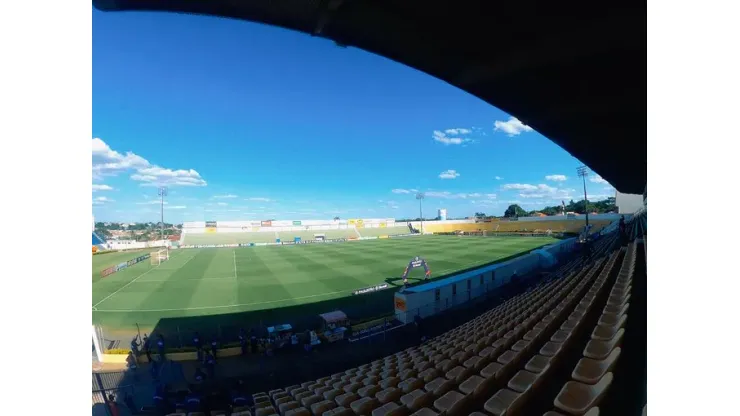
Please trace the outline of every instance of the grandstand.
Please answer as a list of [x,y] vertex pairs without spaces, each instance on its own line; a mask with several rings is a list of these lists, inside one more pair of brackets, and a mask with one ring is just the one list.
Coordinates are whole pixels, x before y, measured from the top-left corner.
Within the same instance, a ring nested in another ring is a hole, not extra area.
[[101,246],[105,244],[105,240],[100,237],[93,231],[92,234],[92,245],[95,246]]

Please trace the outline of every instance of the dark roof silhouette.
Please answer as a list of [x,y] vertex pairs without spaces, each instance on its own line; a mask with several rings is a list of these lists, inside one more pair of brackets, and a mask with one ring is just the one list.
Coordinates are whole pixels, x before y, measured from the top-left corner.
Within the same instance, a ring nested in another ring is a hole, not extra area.
[[623,193],[642,193],[646,186],[647,157],[646,146],[647,111],[646,100],[646,2],[584,2],[459,0],[453,1],[403,0],[93,0],[99,10],[140,10],[182,12],[237,18],[278,26],[333,40],[341,45],[357,47],[402,63],[450,83],[513,115],[559,145],[589,166]]

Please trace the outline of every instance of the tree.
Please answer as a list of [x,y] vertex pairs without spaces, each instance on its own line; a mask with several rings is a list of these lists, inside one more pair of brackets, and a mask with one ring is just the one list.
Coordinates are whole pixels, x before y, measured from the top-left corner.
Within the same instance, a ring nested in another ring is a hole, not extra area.
[[476,218],[485,218],[486,216],[486,214],[481,212],[476,212],[475,215]]
[[519,217],[526,216],[527,212],[521,208],[518,204],[511,204],[506,210],[504,214],[504,217],[510,218],[515,217]]
[[340,217],[338,216],[336,216],[332,219],[335,221],[339,221],[340,219]]

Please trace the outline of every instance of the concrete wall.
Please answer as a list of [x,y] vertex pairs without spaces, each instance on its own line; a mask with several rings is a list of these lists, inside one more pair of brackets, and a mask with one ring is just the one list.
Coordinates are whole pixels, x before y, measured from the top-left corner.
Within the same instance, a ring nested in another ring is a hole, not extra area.
[[644,196],[640,194],[625,194],[618,192],[616,194],[616,200],[615,202],[618,208],[618,212],[621,214],[633,214],[641,210],[644,206]]
[[[395,294],[395,308],[396,318],[405,323],[413,322],[415,316],[428,317],[481,296],[492,290],[510,282],[513,275],[524,276],[546,265],[550,265],[551,258],[547,258],[536,250],[530,253],[505,262],[483,267],[446,278],[400,291]],[[545,247],[541,250],[546,251],[555,257],[573,250],[576,242],[576,238],[570,238]]]

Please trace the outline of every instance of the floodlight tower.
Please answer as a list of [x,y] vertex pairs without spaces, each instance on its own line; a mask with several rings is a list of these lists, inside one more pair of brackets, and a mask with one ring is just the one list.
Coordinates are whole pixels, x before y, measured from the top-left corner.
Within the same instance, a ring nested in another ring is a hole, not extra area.
[[420,208],[420,233],[423,234],[423,219],[422,206],[422,202],[426,195],[422,192],[418,192],[416,195],[416,199],[419,200]]
[[584,209],[586,217],[586,228],[589,224],[588,209],[588,203],[586,187],[586,176],[588,176],[588,168],[585,166],[581,166],[577,168],[577,172],[578,176],[582,178],[583,182],[584,198]]
[[167,196],[167,187],[162,186],[158,188],[158,196],[160,196],[161,208],[161,239],[164,245],[164,224],[163,213],[164,197]]

